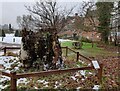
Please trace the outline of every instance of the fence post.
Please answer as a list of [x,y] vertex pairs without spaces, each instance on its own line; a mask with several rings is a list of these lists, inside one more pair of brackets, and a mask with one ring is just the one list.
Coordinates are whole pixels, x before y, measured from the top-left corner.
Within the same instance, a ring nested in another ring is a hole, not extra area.
[[66,58],[68,55],[67,56],[68,53],[68,46],[66,46]]
[[12,72],[10,73],[11,75],[11,89],[10,87],[11,91],[17,91],[17,81],[16,76],[16,72]]
[[79,52],[77,52],[77,60],[76,61],[80,60],[79,59]]
[[6,55],[6,47],[4,47],[4,55]]
[[101,85],[102,81],[102,76],[103,64],[100,64],[100,69],[98,69],[98,76],[99,82]]

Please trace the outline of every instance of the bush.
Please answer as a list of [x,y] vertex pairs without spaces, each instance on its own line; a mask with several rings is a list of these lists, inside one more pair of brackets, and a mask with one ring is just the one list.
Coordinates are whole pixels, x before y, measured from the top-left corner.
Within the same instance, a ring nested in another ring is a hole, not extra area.
[[90,39],[83,37],[82,36],[81,41],[84,42],[91,43],[92,41]]
[[72,46],[76,49],[81,49],[83,44],[82,42],[76,42],[78,41],[74,42],[73,41]]

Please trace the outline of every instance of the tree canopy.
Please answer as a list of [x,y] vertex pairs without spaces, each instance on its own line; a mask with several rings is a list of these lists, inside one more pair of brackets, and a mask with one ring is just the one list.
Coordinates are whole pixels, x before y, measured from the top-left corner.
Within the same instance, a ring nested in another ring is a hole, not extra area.
[[36,3],[33,7],[29,6],[26,6],[27,10],[31,13],[34,23],[37,28],[44,28],[42,29],[46,28],[50,28],[57,29],[56,32],[57,32],[61,31],[64,27],[66,23],[66,19],[71,13],[74,8],[74,7],[70,9],[69,10],[65,8],[59,7],[58,6],[56,1],[47,1],[49,0],[41,1],[41,0],[37,2]]
[[97,11],[98,15],[99,25],[98,29],[101,34],[102,41],[103,40],[106,44],[108,42],[108,38],[110,30],[110,22],[111,14],[113,7],[113,2],[98,2],[96,3],[97,9],[98,13]]

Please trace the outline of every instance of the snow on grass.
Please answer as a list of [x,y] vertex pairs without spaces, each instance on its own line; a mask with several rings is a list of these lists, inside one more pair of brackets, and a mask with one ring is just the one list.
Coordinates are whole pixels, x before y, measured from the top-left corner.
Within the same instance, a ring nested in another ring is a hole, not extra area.
[[[9,73],[12,71],[18,71],[20,66],[21,66],[19,61],[17,60],[20,60],[16,57],[10,56],[0,56],[0,65],[4,66],[1,68],[0,67],[0,71],[3,71]],[[4,89],[10,85],[6,84],[9,80],[10,82],[10,78],[5,76],[0,76],[0,82],[1,86],[0,84],[0,90],[3,89]],[[18,79],[18,81],[19,81],[19,80]]]
[[82,60],[77,60],[83,64],[86,63]]
[[39,80],[36,82],[40,83],[44,83],[46,81],[44,80]]
[[62,84],[60,82],[56,81],[54,86],[54,90],[55,89],[59,88]]
[[46,88],[49,87],[47,83],[45,86],[42,86]]
[[74,80],[75,80],[77,79],[73,76],[70,77]]
[[94,85],[93,89],[96,91],[99,91],[100,85]]
[[10,85],[5,85],[4,87],[1,83],[0,87],[0,91],[8,87]]
[[34,86],[34,89],[39,89],[39,88]]
[[46,85],[50,82],[45,81],[43,84]]
[[0,79],[0,82],[2,82],[6,80],[10,80],[10,77],[4,76],[3,75]]
[[27,80],[27,78],[21,78],[17,80],[17,86],[19,86],[19,84],[23,84],[22,83],[26,85],[31,81]]
[[85,76],[85,72],[87,72],[85,70],[81,70],[80,73],[82,76]]
[[[20,65],[21,66],[21,63],[18,61],[19,59],[17,57],[13,57],[13,56],[0,56],[0,65],[2,65],[3,66],[3,68],[0,68],[0,70],[3,70],[4,72],[7,72],[10,73],[10,71],[16,71],[19,70]],[[12,66],[14,66],[13,68]],[[4,68],[4,69],[3,69]],[[12,68],[12,69],[11,69]]]
[[81,87],[77,87],[76,90],[79,91],[80,91]]
[[10,77],[5,76],[1,76],[3,77],[0,77],[0,90],[1,91],[1,89],[4,89],[10,85],[6,84],[6,82],[10,81]]
[[[9,56],[1,56],[0,59],[0,64],[3,65],[4,69],[5,67],[5,72],[6,70],[11,68],[11,65],[16,63],[18,59],[17,57]],[[18,69],[18,68],[17,67],[17,69]]]

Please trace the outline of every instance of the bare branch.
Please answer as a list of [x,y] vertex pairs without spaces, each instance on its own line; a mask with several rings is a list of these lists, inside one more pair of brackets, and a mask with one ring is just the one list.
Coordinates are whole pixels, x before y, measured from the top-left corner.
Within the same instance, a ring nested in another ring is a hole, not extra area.
[[[33,18],[34,16],[35,21],[34,21],[36,25],[39,25],[39,27],[50,27],[58,30],[57,31],[57,32],[62,30],[64,27],[66,22],[65,21],[65,17],[68,17],[72,12],[74,8],[73,6],[70,10],[59,8],[57,7],[57,3],[55,0],[54,2],[46,0],[47,1],[41,2],[42,1],[36,2],[36,3],[33,7],[27,6],[25,6],[27,10],[31,13],[32,13]],[[40,24],[37,24],[38,23]]]

